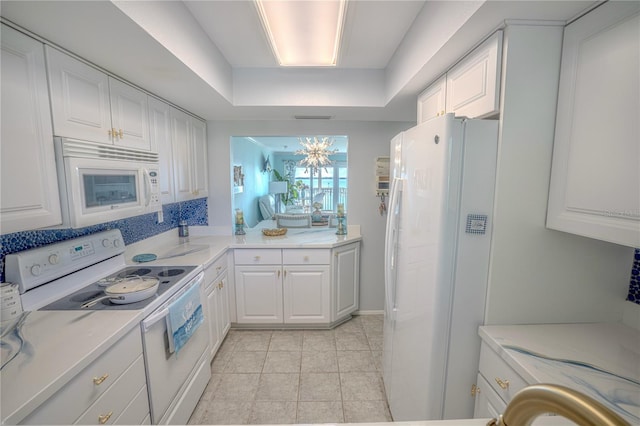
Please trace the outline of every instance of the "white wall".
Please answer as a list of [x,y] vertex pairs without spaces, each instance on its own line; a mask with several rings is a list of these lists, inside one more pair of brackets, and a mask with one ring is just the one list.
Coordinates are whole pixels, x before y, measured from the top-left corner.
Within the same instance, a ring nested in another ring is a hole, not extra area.
[[621,321],[629,280],[629,268],[632,262],[633,249],[551,230],[545,228],[547,202],[554,133],[562,38],[562,27],[524,26],[511,25],[505,29],[500,134],[495,207],[495,222],[492,240],[488,294],[485,324],[506,324],[611,321]]
[[360,224],[363,237],[361,248],[360,310],[382,310],[384,302],[384,289],[383,266],[385,217],[380,216],[378,210],[379,200],[375,195],[375,157],[389,155],[389,142],[392,137],[415,124],[407,122],[350,122],[323,120],[308,120],[266,121],[208,121],[208,144],[210,186],[211,192],[209,203],[209,225],[232,231],[231,199],[231,169],[230,140],[232,136],[290,136],[315,134],[332,135],[347,135],[349,141],[348,152],[349,178],[348,199],[349,210],[348,224]]

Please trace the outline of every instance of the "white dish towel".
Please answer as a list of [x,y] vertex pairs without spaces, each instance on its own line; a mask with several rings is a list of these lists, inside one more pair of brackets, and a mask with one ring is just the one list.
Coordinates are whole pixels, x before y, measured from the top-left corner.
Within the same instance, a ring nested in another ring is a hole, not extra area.
[[203,308],[200,299],[200,285],[194,285],[189,289],[168,307],[167,324],[167,328],[170,353],[177,353],[187,342],[204,320]]

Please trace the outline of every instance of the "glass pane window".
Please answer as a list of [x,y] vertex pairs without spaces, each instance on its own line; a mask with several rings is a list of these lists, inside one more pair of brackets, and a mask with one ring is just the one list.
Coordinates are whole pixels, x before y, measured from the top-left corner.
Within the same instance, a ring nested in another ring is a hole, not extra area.
[[300,199],[303,205],[312,208],[314,203],[318,202],[322,203],[321,211],[337,211],[337,204],[340,203],[344,204],[346,210],[347,178],[347,167],[346,163],[342,164],[336,163],[332,166],[319,169],[315,174],[303,167],[296,167],[294,177],[295,182],[301,181],[305,187]]

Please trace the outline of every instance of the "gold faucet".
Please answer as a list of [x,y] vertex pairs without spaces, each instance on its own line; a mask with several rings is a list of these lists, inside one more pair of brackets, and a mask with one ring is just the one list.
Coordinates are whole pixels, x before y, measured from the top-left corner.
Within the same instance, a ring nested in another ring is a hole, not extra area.
[[498,419],[492,419],[486,426],[529,426],[535,418],[543,414],[550,413],[558,414],[582,426],[631,426],[625,420],[599,402],[588,396],[563,386],[547,384],[539,384],[527,387],[518,392],[509,403],[504,412]]

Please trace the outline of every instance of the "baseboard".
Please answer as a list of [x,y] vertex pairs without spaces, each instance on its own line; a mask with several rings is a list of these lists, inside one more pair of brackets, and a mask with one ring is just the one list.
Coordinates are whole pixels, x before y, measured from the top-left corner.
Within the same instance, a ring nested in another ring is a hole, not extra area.
[[351,314],[355,316],[372,315],[384,315],[384,310],[360,310],[353,313]]

